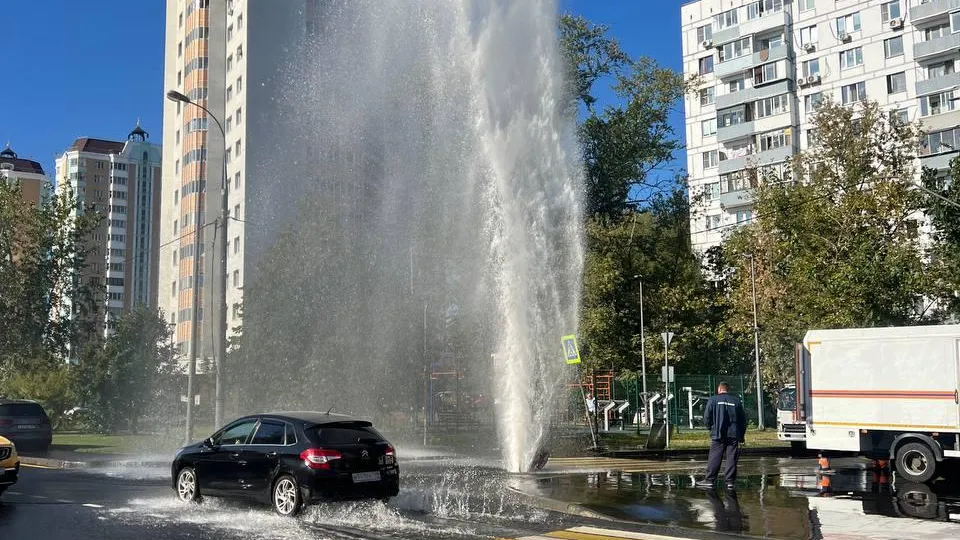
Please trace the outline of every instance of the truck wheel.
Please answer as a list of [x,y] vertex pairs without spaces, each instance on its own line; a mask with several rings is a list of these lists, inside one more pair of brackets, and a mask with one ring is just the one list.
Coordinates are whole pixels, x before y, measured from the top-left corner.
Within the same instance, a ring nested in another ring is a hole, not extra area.
[[896,472],[906,480],[911,482],[922,483],[926,482],[933,478],[936,472],[937,463],[932,450],[925,444],[916,442],[913,442],[902,445],[897,451],[896,456]]

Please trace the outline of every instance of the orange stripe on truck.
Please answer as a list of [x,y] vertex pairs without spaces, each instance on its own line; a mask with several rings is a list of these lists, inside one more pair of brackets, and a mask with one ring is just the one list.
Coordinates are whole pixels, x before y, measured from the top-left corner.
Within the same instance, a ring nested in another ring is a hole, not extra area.
[[955,400],[956,396],[955,391],[911,391],[889,390],[812,390],[809,394],[813,397],[838,398],[855,398],[866,399],[871,398],[904,399]]

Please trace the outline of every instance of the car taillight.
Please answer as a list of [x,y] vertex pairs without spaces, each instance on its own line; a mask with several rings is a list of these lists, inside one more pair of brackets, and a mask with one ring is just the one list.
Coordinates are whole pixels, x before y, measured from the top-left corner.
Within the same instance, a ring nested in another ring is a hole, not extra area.
[[380,462],[381,465],[392,465],[396,463],[395,449],[392,446],[388,445],[383,456],[381,457]]
[[330,462],[342,458],[340,451],[320,448],[312,448],[303,451],[299,456],[310,469],[329,470],[331,467]]

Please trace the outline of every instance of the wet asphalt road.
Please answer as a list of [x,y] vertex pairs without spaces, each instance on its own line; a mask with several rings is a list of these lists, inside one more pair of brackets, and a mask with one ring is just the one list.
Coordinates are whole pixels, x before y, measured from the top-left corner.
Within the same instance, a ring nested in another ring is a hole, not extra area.
[[[200,505],[185,505],[175,499],[166,468],[88,471],[23,468],[20,481],[0,498],[0,540],[165,538],[174,539],[457,539],[530,537],[579,526],[604,527],[698,539],[717,538],[716,533],[790,539],[923,539],[960,538],[960,493],[953,483],[941,481],[929,487],[897,483],[894,476],[869,470],[860,460],[838,464],[836,474],[816,475],[812,461],[764,458],[743,460],[743,474],[734,492],[701,490],[692,485],[702,472],[702,461],[648,462],[600,459],[552,460],[543,474],[510,476],[487,464],[457,459],[403,463],[402,494],[386,505],[379,502],[340,503],[308,508],[298,519],[278,518],[268,507],[208,498]],[[513,490],[570,504],[617,521],[572,516],[544,510]],[[590,536],[565,536],[553,533],[553,537],[586,538]]]

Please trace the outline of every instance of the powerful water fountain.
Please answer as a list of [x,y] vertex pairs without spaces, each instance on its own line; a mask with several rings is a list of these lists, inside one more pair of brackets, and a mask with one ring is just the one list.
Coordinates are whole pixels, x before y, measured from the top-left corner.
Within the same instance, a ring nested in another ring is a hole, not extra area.
[[559,392],[568,380],[559,337],[576,331],[581,270],[583,264],[581,168],[557,38],[556,0],[345,0],[337,2],[307,2],[306,28],[285,41],[290,60],[261,84],[284,87],[272,105],[278,143],[258,167],[274,179],[257,196],[248,246],[263,258],[258,272],[246,279],[243,325],[248,349],[261,347],[246,374],[259,390],[245,393],[250,404],[262,407],[336,406],[337,410],[374,415],[418,410],[424,402],[426,372],[444,362],[468,374],[472,394],[492,397],[504,468],[513,472],[525,468],[545,435]]

